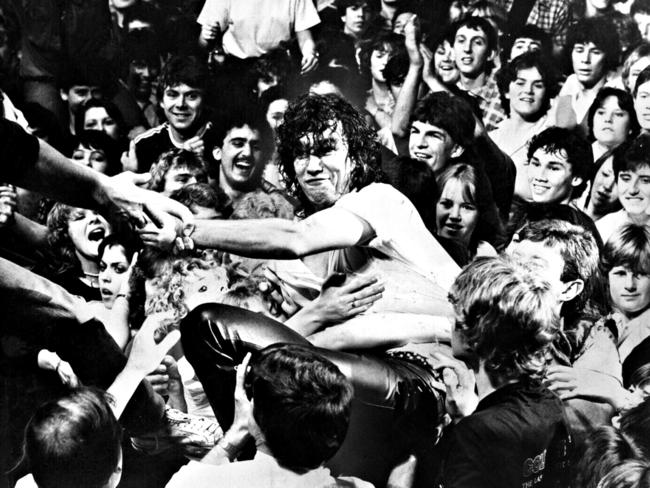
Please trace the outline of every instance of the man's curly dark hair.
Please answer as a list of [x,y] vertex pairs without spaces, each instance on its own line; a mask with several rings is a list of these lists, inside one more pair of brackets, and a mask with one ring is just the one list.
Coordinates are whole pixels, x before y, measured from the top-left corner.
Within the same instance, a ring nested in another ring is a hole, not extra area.
[[314,136],[314,145],[318,146],[324,132],[332,128],[339,122],[342,126],[342,132],[347,143],[349,156],[355,164],[351,173],[349,190],[358,190],[374,182],[384,181],[380,166],[380,145],[374,132],[369,127],[362,116],[347,101],[336,95],[305,95],[292,103],[286,111],[284,121],[278,129],[278,141],[279,169],[285,179],[289,193],[301,202],[306,212],[311,213],[314,209],[312,204],[307,198],[298,184],[294,164],[297,157],[302,156],[301,137]]

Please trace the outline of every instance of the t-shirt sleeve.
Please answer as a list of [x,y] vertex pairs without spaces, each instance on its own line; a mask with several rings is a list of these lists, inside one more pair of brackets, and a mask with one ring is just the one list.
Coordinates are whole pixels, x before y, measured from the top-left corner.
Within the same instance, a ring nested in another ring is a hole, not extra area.
[[320,23],[320,18],[312,0],[297,0],[295,6],[294,31],[297,32],[303,31],[311,28]]
[[228,21],[228,16],[229,0],[206,0],[206,1],[197,19],[197,22],[202,25],[213,24],[215,21],[219,23],[222,32],[227,31]]
[[334,205],[338,208],[342,208],[365,220],[373,229],[375,236],[367,245],[394,259],[400,260],[419,273],[432,279],[447,291],[460,271],[458,266],[433,236],[426,228],[417,210],[407,197],[391,186],[384,184],[372,184],[358,191],[346,194]]
[[0,121],[0,180],[8,181],[10,183],[14,181],[29,168],[36,164],[40,147],[38,139],[34,136],[29,134],[21,127],[17,124],[2,118]]

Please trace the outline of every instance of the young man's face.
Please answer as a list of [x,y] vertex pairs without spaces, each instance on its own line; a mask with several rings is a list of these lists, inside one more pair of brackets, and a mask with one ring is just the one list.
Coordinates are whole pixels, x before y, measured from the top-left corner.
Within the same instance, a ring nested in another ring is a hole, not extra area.
[[454,50],[449,41],[445,40],[439,44],[434,54],[434,67],[436,75],[440,78],[443,83],[448,84],[455,84],[458,80],[460,73],[456,65],[454,55]]
[[129,89],[138,100],[143,101],[148,101],[151,95],[153,83],[159,72],[158,66],[146,60],[136,60],[131,61],[129,64],[129,72],[127,82]]
[[67,102],[69,109],[72,114],[76,114],[80,106],[92,99],[102,99],[103,93],[100,87],[95,85],[73,85],[66,91],[62,93],[63,99]]
[[634,105],[637,119],[643,131],[646,132],[650,131],[650,80],[638,86],[637,93],[634,99]]
[[542,47],[542,44],[540,40],[530,38],[523,37],[515,39],[511,49],[509,60],[513,60],[518,56],[527,52],[534,51],[540,51]]
[[392,52],[392,48],[388,46],[383,46],[383,47],[376,49],[371,52],[370,63],[370,69],[372,78],[376,81],[384,83],[386,82],[383,71],[387,63]]
[[643,38],[647,41],[650,41],[650,13],[636,13],[633,17]]
[[574,176],[572,172],[572,165],[569,163],[566,151],[562,150],[555,152],[548,152],[543,147],[536,150],[532,156],[529,164],[528,175],[533,201],[540,203],[567,203],[570,201],[573,188],[581,184],[581,178]]
[[344,25],[344,33],[352,36],[356,38],[362,34],[371,16],[371,11],[369,6],[365,3],[357,5],[348,6],[345,13],[341,18]]
[[454,49],[456,65],[462,74],[472,78],[477,76],[486,71],[487,63],[494,57],[494,53],[488,48],[488,37],[481,29],[472,29],[466,26],[462,26],[457,30],[454,40]]
[[650,66],[650,56],[643,56],[633,63],[630,67],[628,76],[625,82],[628,92],[632,93],[636,84],[637,79],[640,74],[646,67]]
[[204,107],[203,94],[202,90],[182,83],[174,86],[169,86],[164,89],[162,102],[161,103],[166,117],[172,127],[180,132],[189,132],[194,130],[200,120]]
[[519,70],[514,80],[510,83],[506,98],[509,100],[511,112],[515,112],[520,116],[526,120],[537,116],[542,109],[544,103],[546,91],[546,87],[542,76],[537,68],[533,67]]
[[645,165],[636,168],[636,170],[624,170],[619,172],[617,180],[617,184],[619,199],[626,212],[631,215],[641,215],[646,213],[650,207],[650,166]]
[[437,126],[425,122],[415,121],[411,125],[409,141],[409,149],[410,157],[426,163],[436,174],[443,170],[446,166],[449,159],[453,155],[454,151],[457,147],[447,131]]
[[167,172],[164,177],[164,185],[161,193],[166,196],[170,195],[174,192],[188,185],[200,182],[206,182],[205,175],[198,169],[185,166],[172,166]]
[[591,41],[586,43],[579,43],[575,44],[572,50],[572,60],[573,70],[579,82],[586,88],[591,88],[605,76],[605,52]]
[[221,176],[230,187],[236,190],[248,191],[259,182],[265,167],[265,162],[263,158],[262,145],[259,131],[251,128],[248,124],[241,127],[232,128],[225,137],[221,148],[216,148],[214,154],[215,159],[220,161],[220,168]]
[[349,191],[350,177],[354,164],[348,152],[348,145],[339,122],[321,134],[317,145],[312,134],[301,138],[302,154],[294,160],[294,168],[298,182],[305,195],[316,209],[323,209],[331,206],[343,195]]
[[608,275],[610,294],[614,307],[619,311],[626,315],[633,315],[643,311],[650,305],[650,275],[635,272],[627,266],[614,266]]

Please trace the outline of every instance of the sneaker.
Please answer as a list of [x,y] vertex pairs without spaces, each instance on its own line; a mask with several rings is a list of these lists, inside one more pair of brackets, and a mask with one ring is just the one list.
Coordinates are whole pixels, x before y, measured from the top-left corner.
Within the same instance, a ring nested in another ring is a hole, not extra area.
[[179,449],[189,456],[194,457],[201,457],[211,450],[223,436],[223,432],[219,424],[213,419],[185,413],[173,408],[167,407],[165,413],[165,425],[154,433],[131,438],[131,443],[136,450],[150,454],[157,454],[173,448]]

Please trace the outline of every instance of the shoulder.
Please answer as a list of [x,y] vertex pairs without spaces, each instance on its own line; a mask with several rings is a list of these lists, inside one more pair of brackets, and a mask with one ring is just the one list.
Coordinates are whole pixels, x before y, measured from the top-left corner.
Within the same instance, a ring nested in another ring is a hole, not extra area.
[[137,145],[143,141],[152,140],[156,138],[164,137],[168,138],[168,134],[167,129],[168,124],[166,122],[158,126],[150,129],[137,136],[134,140],[134,143]]

